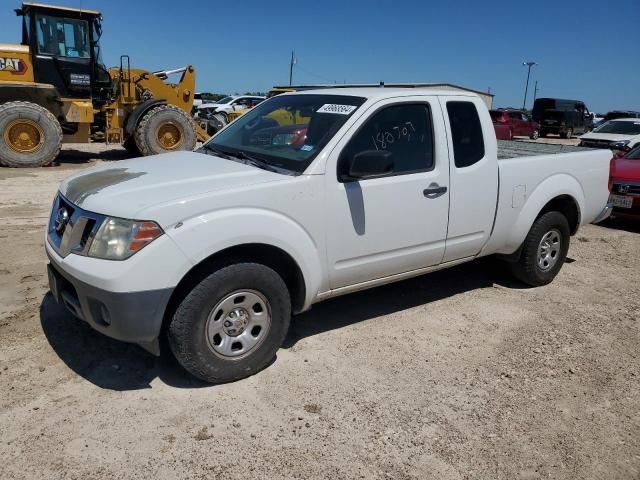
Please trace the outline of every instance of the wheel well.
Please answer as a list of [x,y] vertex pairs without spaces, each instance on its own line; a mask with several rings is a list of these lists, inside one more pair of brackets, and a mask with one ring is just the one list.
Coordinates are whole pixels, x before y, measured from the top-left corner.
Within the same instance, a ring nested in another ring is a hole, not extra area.
[[569,224],[571,235],[574,235],[577,231],[580,224],[580,211],[577,203],[574,198],[568,195],[563,195],[556,197],[547,203],[540,212],[537,217],[538,218],[544,214],[551,211],[557,211],[561,213],[566,217]]
[[138,105],[128,117],[125,123],[125,137],[128,137],[134,134],[134,132],[139,121],[148,111],[157,106],[166,104],[166,100],[162,99],[150,99]]
[[262,244],[244,244],[225,249],[210,256],[191,269],[182,279],[172,293],[165,315],[163,328],[167,325],[178,305],[193,287],[208,275],[217,270],[236,263],[247,262],[262,264],[276,271],[283,279],[290,293],[292,304],[292,309],[295,314],[303,309],[306,292],[304,278],[298,265],[290,255],[281,249],[270,245]]

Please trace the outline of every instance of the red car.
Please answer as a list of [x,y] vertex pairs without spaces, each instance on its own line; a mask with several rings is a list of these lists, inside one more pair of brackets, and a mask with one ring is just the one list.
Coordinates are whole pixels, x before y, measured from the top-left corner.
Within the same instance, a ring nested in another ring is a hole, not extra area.
[[[501,139],[511,139],[515,136],[525,136],[535,140],[539,137],[540,125],[532,120],[527,113],[520,110],[508,109],[499,109],[495,110],[490,110],[490,114],[493,121],[497,136]],[[503,134],[506,130],[507,135]],[[505,131],[505,125],[507,128]]]
[[614,206],[612,216],[636,220],[640,220],[640,144],[633,149],[614,160],[613,171],[613,187],[608,201]]

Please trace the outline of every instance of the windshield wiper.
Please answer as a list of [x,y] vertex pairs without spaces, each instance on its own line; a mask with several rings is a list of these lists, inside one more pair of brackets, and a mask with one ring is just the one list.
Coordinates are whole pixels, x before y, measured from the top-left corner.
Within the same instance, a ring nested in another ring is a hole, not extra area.
[[226,159],[235,161],[238,158],[233,155],[227,152],[218,149],[214,147],[209,144],[204,144],[202,147],[204,150]]
[[284,169],[276,167],[265,161],[255,157],[249,155],[243,151],[239,150],[233,154],[233,155],[240,159],[245,160],[245,164],[253,166],[259,168],[277,173],[291,173]]
[[238,161],[246,165],[254,166],[254,167],[277,173],[289,175],[295,175],[295,173],[289,170],[272,165],[265,161],[250,155],[243,151],[239,150],[232,152],[221,150],[208,144],[204,144],[201,148],[214,155],[233,161]]

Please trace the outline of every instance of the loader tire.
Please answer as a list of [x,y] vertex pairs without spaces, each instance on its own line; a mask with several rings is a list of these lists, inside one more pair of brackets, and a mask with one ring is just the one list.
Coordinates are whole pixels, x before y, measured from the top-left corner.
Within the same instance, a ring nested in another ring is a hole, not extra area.
[[136,141],[134,136],[130,136],[123,142],[123,146],[131,156],[136,157],[138,157],[143,156],[137,146]]
[[197,140],[195,124],[192,118],[180,108],[172,105],[161,105],[152,109],[143,116],[135,131],[135,142],[142,155],[146,156],[182,150],[194,150]]
[[0,165],[7,167],[41,167],[51,163],[58,157],[61,147],[63,134],[60,124],[54,115],[46,109],[34,103],[18,101],[0,104]]

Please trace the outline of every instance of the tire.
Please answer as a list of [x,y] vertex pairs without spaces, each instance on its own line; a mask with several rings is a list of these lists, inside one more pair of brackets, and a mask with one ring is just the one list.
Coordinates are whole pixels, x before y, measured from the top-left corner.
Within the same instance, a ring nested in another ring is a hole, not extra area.
[[548,133],[546,131],[542,130],[540,132],[540,137],[545,138],[547,137]]
[[141,153],[137,146],[134,136],[130,136],[124,141],[123,146],[131,156],[135,157],[139,157],[143,155]]
[[[141,154],[145,156],[183,150],[194,150],[197,139],[194,121],[188,114],[181,109],[172,105],[161,105],[153,108],[143,116],[135,130],[135,142]],[[166,129],[164,134],[162,129]]]
[[[178,306],[167,329],[167,337],[170,348],[179,363],[192,375],[207,382],[216,384],[238,380],[257,373],[272,362],[287,333],[291,316],[291,302],[289,292],[282,278],[273,270],[261,264],[249,263],[237,263],[218,270],[205,278],[190,291]],[[259,318],[263,326],[256,331],[255,318]],[[233,322],[242,322],[238,326]]]
[[[566,258],[570,242],[570,230],[568,222],[564,215],[556,211],[552,211],[544,214],[537,219],[532,226],[523,244],[519,260],[511,265],[512,273],[522,282],[531,286],[542,286],[551,283],[560,270]],[[559,242],[554,249],[553,239],[557,237]],[[549,242],[550,248],[544,248],[543,242]],[[544,258],[548,259],[545,265]],[[552,254],[555,249],[555,256]]]
[[530,139],[534,140],[538,139],[540,135],[538,130],[534,130],[530,136]]
[[560,134],[560,137],[564,139],[571,139],[573,135],[573,130],[572,128],[568,128],[567,131]]
[[61,147],[63,134],[60,124],[54,115],[46,109],[36,104],[28,102],[16,101],[0,105],[0,165],[7,167],[40,167],[50,164],[58,157]]

